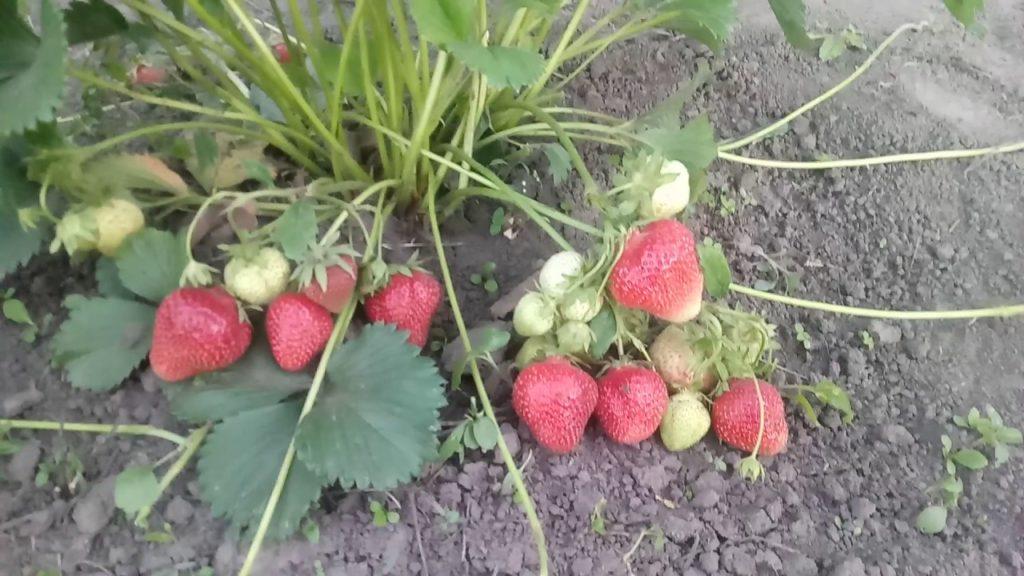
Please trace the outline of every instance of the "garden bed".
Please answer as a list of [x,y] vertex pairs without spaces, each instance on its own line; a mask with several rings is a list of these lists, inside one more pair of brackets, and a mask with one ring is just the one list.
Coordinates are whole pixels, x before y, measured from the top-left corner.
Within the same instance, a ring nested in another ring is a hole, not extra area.
[[[952,429],[951,417],[991,403],[1018,427],[1024,398],[1023,326],[1019,319],[939,323],[860,321],[735,299],[778,325],[783,349],[775,383],[832,378],[850,392],[857,418],[846,426],[835,412],[823,412],[821,428],[812,428],[794,404],[787,411],[791,434],[788,453],[766,460],[766,479],[751,485],[733,471],[741,457],[712,440],[684,453],[672,454],[652,440],[636,448],[613,445],[590,429],[579,449],[565,457],[539,449],[509,407],[507,386],[494,394],[505,439],[521,464],[546,533],[555,574],[606,574],[1008,574],[1024,574],[1024,464],[1020,458],[966,479],[965,495],[942,536],[923,536],[914,527],[915,516],[928,501],[925,490],[942,475],[940,435]],[[942,309],[1014,301],[1024,283],[1024,162],[1018,154],[976,160],[897,165],[867,169],[803,173],[716,163],[710,174],[710,203],[693,223],[698,237],[711,236],[723,242],[737,278],[747,285],[774,277],[767,262],[801,277],[797,294],[824,301],[896,309]],[[838,27],[852,21],[874,45],[900,22],[932,19],[934,28],[905,37],[866,75],[834,101],[811,112],[788,131],[751,149],[752,157],[803,159],[986,145],[1018,137],[1024,130],[1017,103],[1024,97],[1024,45],[1017,33],[1024,25],[1024,10],[993,2],[985,39],[965,38],[940,7],[891,1],[882,15],[846,6],[843,12],[811,9]],[[245,550],[199,500],[196,478],[188,471],[152,512],[150,541],[113,506],[112,478],[132,462],[157,460],[166,446],[143,438],[35,433],[44,463],[65,445],[82,460],[85,483],[73,496],[34,486],[37,467],[30,449],[11,461],[0,489],[0,574],[30,574],[59,567],[63,574],[194,574],[206,566],[223,575],[238,568]],[[464,464],[451,463],[388,495],[327,492],[312,517],[320,532],[314,542],[303,536],[264,548],[259,569],[262,574],[401,574],[521,574],[537,568],[531,533],[511,495],[500,459],[470,451]],[[690,108],[709,112],[720,137],[744,134],[800,105],[847,75],[863,57],[853,52],[830,64],[792,51],[760,10],[750,9],[724,54],[717,57],[684,41],[657,36],[617,47],[570,88],[578,104],[631,118],[665,98],[708,57],[715,75]],[[91,270],[67,267],[63,257],[39,257],[7,281],[37,319],[56,317],[33,346],[21,342],[19,329],[0,323],[0,393],[6,418],[145,423],[176,428],[155,379],[148,372],[107,397],[72,390],[50,366],[49,340],[63,313],[59,303],[66,294],[92,290]],[[495,299],[470,281],[486,261],[496,261],[495,279],[504,290],[527,278],[554,248],[529,227],[513,240],[489,234],[489,208],[449,227],[450,259],[467,318],[483,319]],[[371,499],[399,513],[397,522],[377,528],[370,512]],[[603,150],[586,149],[588,165],[602,167]],[[550,195],[554,185],[544,176],[536,193]],[[595,509],[602,510],[604,535],[595,532]],[[414,230],[405,234],[410,242],[430,242]],[[796,340],[795,324],[802,324],[808,337]]]

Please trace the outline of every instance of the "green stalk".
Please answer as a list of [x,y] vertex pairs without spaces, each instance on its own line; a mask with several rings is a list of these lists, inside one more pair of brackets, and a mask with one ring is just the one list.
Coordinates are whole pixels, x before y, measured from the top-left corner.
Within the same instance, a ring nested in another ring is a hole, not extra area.
[[[163,494],[184,469],[200,447],[211,428],[211,423],[207,424],[193,431],[186,440],[185,444],[181,445],[182,453],[162,477],[158,485],[158,493]],[[145,506],[136,513],[135,522],[136,526],[144,526],[153,506]]]
[[191,130],[207,130],[230,133],[258,139],[263,138],[260,133],[231,124],[202,121],[184,121],[159,124],[138,128],[81,148],[76,153],[84,160],[133,140],[160,133]]
[[316,131],[338,155],[344,168],[357,179],[370,181],[371,177],[353,158],[346,143],[339,142],[332,131],[327,128],[313,109],[287,75],[244,11],[239,5],[237,0],[223,0],[235,14],[239,22],[251,39],[260,55],[306,117]]
[[570,156],[574,166],[584,181],[585,190],[588,195],[596,193],[599,188],[593,177],[571,139],[566,133],[562,125],[539,107],[525,102],[514,102],[511,107],[523,109],[542,122],[547,124],[556,135],[558,140]]
[[[446,290],[456,324],[467,355],[470,357],[469,367],[483,411],[495,426],[499,425],[482,379],[476,358],[472,356],[472,347],[467,328],[463,319],[448,264],[438,222],[435,202],[437,187],[432,186],[427,195],[427,210],[437,255]],[[539,564],[539,575],[548,576],[548,557],[545,534],[531,497],[528,492],[521,473],[501,434],[498,434],[497,447],[509,472],[536,542]]]
[[442,50],[438,54],[430,84],[425,101],[420,112],[419,120],[411,138],[409,149],[406,156],[402,174],[402,179],[407,188],[406,195],[403,201],[408,202],[415,189],[417,183],[414,181],[415,167],[419,160],[419,156],[431,128],[432,112],[437,101],[448,60],[448,53]]
[[[249,576],[254,567],[281,495],[296,454],[294,434],[279,470],[276,481],[264,510],[240,572],[238,576]],[[313,407],[323,383],[330,357],[345,333],[353,317],[358,299],[353,298],[336,322],[330,338],[320,360],[310,389],[307,395],[296,426],[296,430]]]
[[983,148],[973,149],[956,149],[925,152],[896,154],[866,158],[819,161],[789,161],[753,158],[737,155],[727,152],[719,152],[719,157],[725,160],[747,165],[770,168],[804,170],[825,170],[830,169],[864,167],[888,164],[938,160],[964,159],[992,155],[1011,153],[1024,150],[1024,141]]
[[987,308],[941,311],[906,311],[884,310],[845,306],[821,302],[801,299],[766,292],[735,284],[730,284],[729,289],[737,293],[787,305],[837,314],[868,318],[899,320],[942,320],[971,319],[995,317],[1008,317],[1024,314],[1024,304]]
[[788,124],[796,118],[831,98],[866,72],[882,53],[902,34],[908,31],[917,31],[923,28],[925,24],[912,24],[908,23],[901,26],[889,35],[850,76],[817,97],[798,108],[783,118],[747,136],[734,141],[725,143],[719,147],[719,152],[726,152],[749,145],[771,135]]
[[127,424],[112,424],[74,423],[47,421],[39,421],[0,419],[0,429],[17,429],[40,430],[63,432],[75,432],[105,434],[118,434],[155,437],[172,442],[180,446],[188,443],[185,438],[172,432],[147,425]]
[[548,60],[543,73],[522,96],[522,101],[528,101],[538,93],[547,83],[551,77],[559,68],[564,54],[577,30],[582,19],[590,4],[590,0],[580,0],[556,48]]
[[348,27],[344,31],[343,43],[335,78],[335,82],[328,106],[331,129],[340,137],[343,133],[343,128],[340,118],[342,108],[344,71],[348,62],[355,40],[355,34],[363,13],[363,9],[367,2],[363,0],[358,0],[354,11],[348,23]]

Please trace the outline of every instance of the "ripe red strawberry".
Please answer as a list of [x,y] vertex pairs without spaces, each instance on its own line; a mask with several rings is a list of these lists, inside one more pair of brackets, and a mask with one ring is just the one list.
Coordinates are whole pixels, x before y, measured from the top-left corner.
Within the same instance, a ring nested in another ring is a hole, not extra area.
[[272,45],[272,50],[279,63],[286,64],[291,61],[291,56],[290,51],[286,43],[283,42]]
[[409,343],[422,348],[427,342],[432,319],[442,300],[442,285],[430,274],[420,270],[413,270],[410,275],[399,273],[392,274],[387,284],[365,300],[365,310],[370,322],[395,325],[399,330],[409,332]]
[[177,382],[208,372],[216,371],[230,366],[242,357],[250,346],[252,338],[252,326],[240,311],[236,300],[221,287],[208,288],[182,288],[167,296],[160,305],[156,314],[150,360],[154,372],[164,381]]
[[150,86],[164,84],[168,78],[168,73],[165,68],[141,64],[136,67],[131,76],[131,83],[138,86]]
[[343,256],[343,260],[348,266],[347,270],[342,266],[337,265],[326,267],[327,278],[325,291],[318,282],[315,278],[302,291],[306,296],[333,314],[340,314],[348,304],[356,287],[358,265],[351,256]]
[[610,278],[610,290],[613,297],[619,304],[627,308],[640,309],[667,321],[679,323],[693,319],[700,312],[703,289],[703,277],[695,248],[694,238],[690,230],[678,220],[659,220],[631,233],[628,238],[621,256],[614,266]]
[[766,456],[774,455],[785,450],[788,440],[788,430],[782,398],[776,388],[767,382],[753,379],[732,379],[729,383],[729,390],[715,400],[712,407],[712,426],[715,433],[722,442],[734,448],[747,452],[752,452],[757,444],[758,437],[761,432],[761,414],[762,402],[764,411],[763,434],[758,454]]
[[518,375],[513,387],[513,408],[540,444],[555,453],[564,454],[573,450],[580,441],[589,419],[598,403],[598,385],[591,376],[562,357],[554,357],[529,366]]
[[650,437],[660,425],[669,401],[666,384],[655,371],[638,366],[627,365],[612,368],[598,380],[599,398],[596,410],[596,417],[602,429],[611,440],[625,444],[636,444]]
[[291,372],[301,371],[319,354],[324,350],[333,329],[333,321],[329,312],[312,300],[304,295],[296,293],[284,293],[271,303],[266,313],[266,331],[272,354],[278,364],[283,370]]

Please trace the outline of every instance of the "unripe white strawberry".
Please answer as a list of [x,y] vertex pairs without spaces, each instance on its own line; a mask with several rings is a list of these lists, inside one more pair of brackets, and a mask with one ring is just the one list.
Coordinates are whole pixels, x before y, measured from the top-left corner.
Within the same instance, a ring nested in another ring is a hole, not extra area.
[[96,226],[97,234],[95,248],[104,255],[110,257],[115,256],[127,237],[143,229],[145,225],[145,218],[141,209],[131,201],[114,197],[100,206],[92,209],[91,213]]
[[529,292],[521,299],[514,310],[513,325],[518,334],[525,337],[541,336],[552,329],[555,319],[555,307],[551,300],[542,294],[535,292]]
[[689,448],[698,442],[707,434],[711,424],[711,419],[708,409],[698,395],[687,391],[683,391],[671,397],[660,427],[660,434],[663,442],[669,451],[680,451]]
[[593,340],[593,333],[590,328],[586,323],[575,321],[570,321],[561,325],[556,332],[556,337],[559,351],[565,354],[573,355],[584,354],[588,351]]
[[651,197],[651,207],[649,217],[653,219],[660,219],[671,218],[683,211],[689,203],[690,195],[689,172],[682,162],[672,160],[664,163],[661,170],[662,176],[672,176],[673,180],[656,188]]
[[268,304],[286,290],[291,273],[290,265],[282,253],[274,248],[266,247],[251,255],[237,255],[229,261],[224,272],[225,285],[234,296],[251,305],[262,306]]
[[603,299],[597,290],[592,288],[577,288],[566,293],[561,302],[560,307],[561,314],[566,320],[584,322],[588,322],[594,318],[599,312],[603,303]]
[[540,271],[538,283],[541,291],[548,295],[556,298],[565,294],[574,278],[579,276],[582,270],[584,262],[584,257],[575,251],[564,251],[552,255],[546,262]]

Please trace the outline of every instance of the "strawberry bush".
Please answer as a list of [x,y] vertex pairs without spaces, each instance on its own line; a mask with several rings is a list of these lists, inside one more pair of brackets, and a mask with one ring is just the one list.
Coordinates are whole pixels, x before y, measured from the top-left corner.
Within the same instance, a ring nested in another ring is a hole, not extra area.
[[[538,226],[557,247],[513,312],[518,369],[511,405],[539,443],[557,454],[574,450],[592,417],[612,441],[635,445],[658,433],[668,450],[687,450],[712,430],[723,443],[747,454],[739,471],[752,480],[764,475],[758,457],[783,453],[789,436],[782,395],[790,396],[816,423],[815,401],[853,418],[849,397],[831,382],[778,389],[768,382],[775,367],[775,326],[725,303],[727,295],[738,294],[829,312],[881,318],[947,319],[1019,315],[1024,305],[957,311],[885,311],[815,302],[735,284],[720,244],[695,237],[686,224],[716,159],[771,168],[823,169],[1013,152],[1024,144],[863,159],[798,162],[747,157],[735,151],[770,135],[857,78],[909,25],[899,28],[843,83],[779,121],[737,141],[717,142],[708,116],[680,123],[681,107],[710,74],[705,66],[673,97],[638,119],[624,120],[566,104],[565,88],[610,46],[660,28],[721,50],[735,18],[734,2],[714,0],[629,0],[595,15],[589,1],[356,0],[355,4],[269,1],[273,22],[260,21],[242,1],[77,1],[62,11],[50,0],[35,4],[0,0],[0,145],[0,276],[17,269],[44,246],[77,262],[94,261],[97,295],[67,297],[68,317],[53,340],[54,359],[74,387],[99,393],[114,389],[146,365],[162,381],[174,415],[192,429],[186,437],[150,426],[3,420],[0,427],[154,436],[176,444],[159,479],[155,467],[129,468],[118,478],[118,502],[141,526],[161,494],[195,458],[201,492],[213,511],[253,540],[242,573],[250,573],[265,538],[290,537],[324,488],[387,490],[414,479],[426,463],[492,445],[501,453],[537,542],[541,573],[548,571],[543,530],[518,467],[501,438],[479,366],[513,337],[498,330],[474,339],[460,308],[445,250],[442,222],[473,197],[493,201]],[[511,187],[502,177],[504,168],[542,155],[562,179],[574,172],[598,221],[582,222]],[[396,219],[426,222],[439,275],[387,245],[384,231]],[[436,362],[422,353],[440,307],[449,306],[463,349],[446,380]],[[788,40],[798,49],[819,51],[824,38],[808,33],[801,0],[768,0]],[[477,392],[470,415],[439,445],[446,382],[457,389],[467,373]],[[618,173],[607,183],[598,183],[579,150],[596,144],[621,151]],[[979,3],[946,2],[965,26],[975,26]],[[593,239],[583,250],[569,243],[558,228],[573,228]],[[111,127],[109,121],[132,111],[153,123]],[[57,118],[65,100],[80,112]]]

